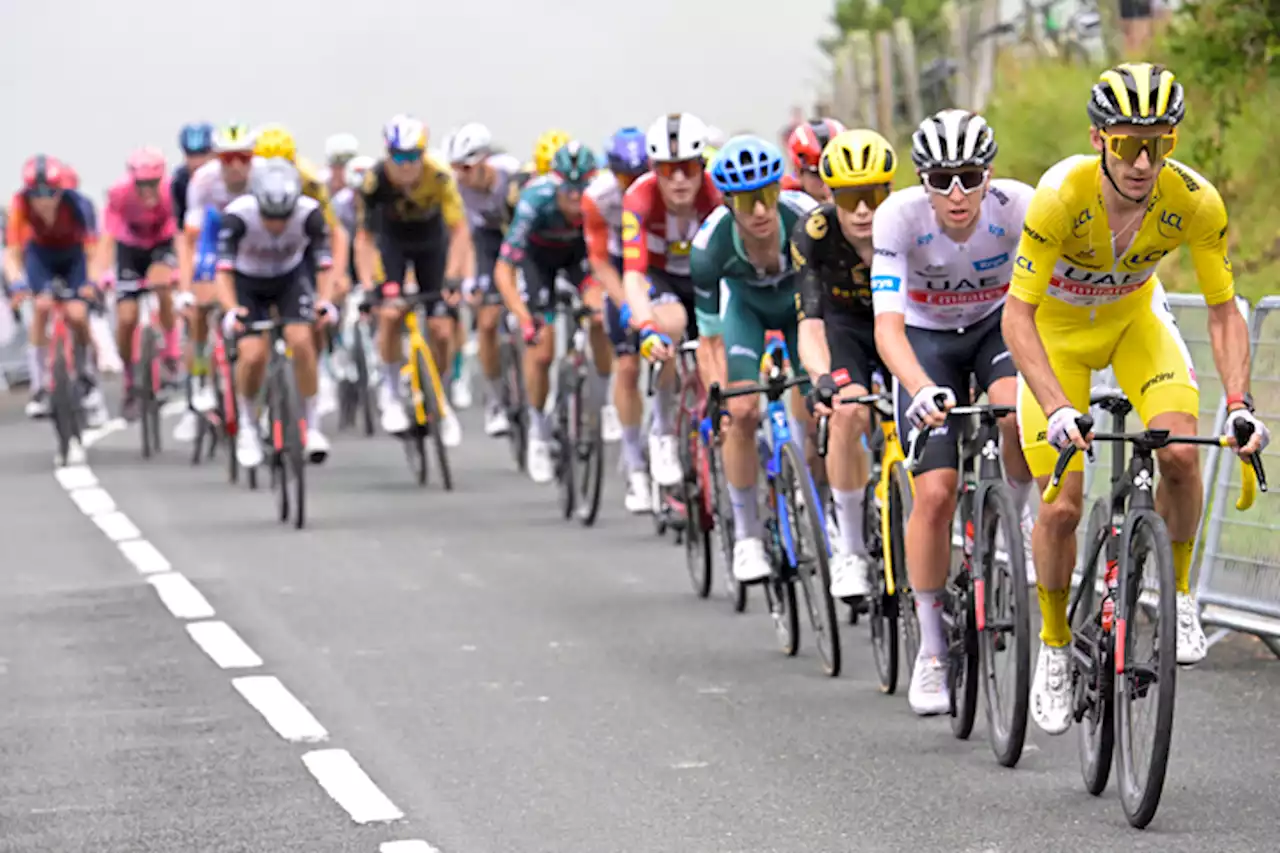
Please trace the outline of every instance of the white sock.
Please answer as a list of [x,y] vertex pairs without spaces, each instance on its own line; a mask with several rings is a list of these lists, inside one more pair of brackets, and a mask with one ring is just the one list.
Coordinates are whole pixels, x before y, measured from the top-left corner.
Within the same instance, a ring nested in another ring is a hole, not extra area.
[[548,440],[548,428],[546,415],[541,408],[530,405],[528,409],[530,429],[531,435],[539,440]]
[[756,485],[745,488],[739,488],[727,483],[731,502],[735,526],[735,540],[739,541],[760,536],[760,525],[758,515],[758,503]]
[[652,435],[670,435],[673,431],[673,425],[670,420],[674,403],[675,389],[664,383],[655,388],[653,415],[651,430]]
[[30,381],[30,388],[34,391],[44,390],[45,382],[44,378],[45,356],[45,348],[28,343],[26,349],[26,355]]
[[383,363],[381,367],[383,387],[387,389],[398,398],[399,395],[399,384],[400,364],[389,364]]
[[237,394],[237,403],[239,411],[239,421],[242,426],[247,425],[251,430],[253,427],[253,414],[254,404],[252,399],[242,394]]
[[647,471],[644,453],[644,446],[641,441],[640,435],[641,429],[639,425],[624,425],[622,429],[622,452],[629,474],[638,471]]
[[318,395],[314,395],[307,398],[304,402],[305,419],[308,429],[314,429],[319,427],[320,419],[318,412],[319,405],[318,400]]
[[934,657],[943,658],[947,652],[947,645],[943,623],[942,592],[938,591],[916,591],[915,595],[917,614],[921,636],[921,643],[919,653],[920,657]]
[[845,552],[850,554],[865,555],[864,530],[864,490],[841,490],[832,488],[832,495],[835,506],[836,518]]
[[496,377],[485,377],[485,383],[487,398],[488,402],[496,408],[503,398],[503,387],[502,376]]

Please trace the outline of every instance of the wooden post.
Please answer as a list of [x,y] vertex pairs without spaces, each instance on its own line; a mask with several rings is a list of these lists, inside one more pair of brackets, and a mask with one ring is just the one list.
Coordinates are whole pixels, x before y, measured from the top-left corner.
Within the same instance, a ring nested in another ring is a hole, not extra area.
[[857,125],[864,127],[874,127],[876,120],[876,107],[877,93],[875,67],[872,39],[868,31],[863,30],[850,33],[849,38],[857,93],[856,114],[858,118]]
[[900,76],[907,109],[907,118],[913,124],[917,124],[923,120],[924,116],[921,98],[919,72],[917,63],[914,34],[909,19],[899,18],[894,21],[893,32]]
[[892,137],[897,103],[893,64],[893,40],[890,31],[881,31],[876,34],[877,54],[878,95],[877,100],[877,131],[888,137]]
[[[976,112],[980,112],[984,109],[993,86],[996,57],[996,37],[988,36],[980,41],[976,47],[973,87],[971,98],[972,109]],[[979,17],[978,32],[989,32],[998,25],[1000,0],[982,0]]]
[[950,93],[953,107],[968,108],[968,100],[972,91],[970,65],[968,53],[968,35],[966,31],[965,22],[959,8],[954,0],[948,0],[942,6],[941,15],[950,35],[951,49],[951,59],[955,62],[956,72],[951,81]]

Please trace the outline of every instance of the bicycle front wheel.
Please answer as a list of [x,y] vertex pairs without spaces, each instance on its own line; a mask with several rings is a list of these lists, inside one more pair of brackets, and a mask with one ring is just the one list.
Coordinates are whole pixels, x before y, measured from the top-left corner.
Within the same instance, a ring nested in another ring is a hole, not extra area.
[[278,456],[279,487],[281,491],[281,521],[288,521],[292,502],[292,515],[295,529],[302,529],[305,524],[305,438],[302,432],[302,408],[292,364],[285,361],[279,363],[276,369],[275,415],[273,419],[273,430],[280,430],[281,441]]
[[704,445],[708,468],[708,502],[713,514],[714,548],[725,579],[725,588],[735,612],[741,613],[745,610],[747,601],[747,587],[736,580],[732,570],[734,549],[736,540],[732,508],[727,491],[722,458],[719,449],[713,444]]
[[[1111,528],[1111,509],[1109,497],[1095,501],[1089,516],[1084,543],[1085,555],[1082,578],[1069,611],[1072,636],[1071,677],[1073,688],[1073,709],[1077,727],[1082,775],[1087,791],[1096,796],[1102,793],[1109,780],[1114,749],[1113,700],[1111,687],[1114,669],[1111,652],[1112,635],[1110,627],[1103,629],[1101,609],[1098,605],[1097,582],[1106,576],[1107,546]],[[1082,654],[1088,666],[1080,664],[1077,659]]]
[[[421,383],[421,387],[427,419],[427,429],[441,473],[442,483],[446,491],[452,491],[453,484],[447,451],[443,438],[442,421],[443,417],[423,352],[418,352],[415,357],[417,374]],[[421,448],[423,469],[427,468],[425,448]],[[425,482],[425,475],[420,482]]]
[[[1147,826],[1155,815],[1162,792],[1171,744],[1176,686],[1176,591],[1169,533],[1161,517],[1152,510],[1137,510],[1130,512],[1122,542],[1116,634],[1117,673],[1115,683],[1116,760],[1120,797],[1128,822],[1137,829]],[[1150,622],[1150,640],[1140,644],[1141,625]],[[1138,730],[1141,716],[1148,716],[1151,732],[1144,734]]]
[[581,502],[578,512],[579,519],[584,526],[593,526],[598,515],[602,493],[604,445],[601,420],[599,411],[588,413],[582,409],[585,390],[580,383],[573,400],[576,413],[573,419],[578,424],[574,450],[581,463],[580,492],[578,496]]
[[509,336],[504,336],[500,344],[500,354],[504,391],[504,404],[508,416],[509,426],[508,436],[514,460],[519,471],[525,472],[528,444],[529,416],[524,384],[520,349],[510,340]]
[[790,441],[782,446],[779,477],[781,506],[785,508],[786,540],[790,540],[795,560],[796,575],[802,587],[810,624],[825,674],[832,678],[838,676],[841,668],[841,653],[835,602],[830,593],[830,577],[829,556],[821,510],[821,500],[796,445]]
[[707,478],[707,451],[701,444],[696,418],[689,409],[681,408],[677,433],[681,441],[681,460],[684,473],[681,498],[685,506],[686,520],[684,539],[688,575],[695,594],[700,598],[708,597],[712,585],[714,538],[711,532],[712,522],[705,510],[704,498]]
[[[873,562],[871,590],[868,600],[869,622],[873,655],[881,691],[888,695],[894,694],[897,688],[899,665],[899,631],[897,598],[888,594],[887,575],[893,565],[906,562],[901,547],[904,539],[891,537],[887,544],[883,539],[881,517],[886,510],[876,498],[876,482],[868,482],[864,492],[864,537]],[[895,542],[898,546],[897,551],[891,550]]]
[[[981,564],[982,583],[974,588],[974,606],[981,615],[978,635],[982,680],[986,702],[988,729],[993,750],[1001,766],[1012,767],[1019,761],[1026,735],[1030,682],[1031,636],[1025,554],[1019,521],[1004,484],[993,484],[985,488],[981,495],[976,517],[979,535],[977,557]],[[1003,542],[1003,553],[997,548]]]
[[902,462],[895,462],[891,467],[889,485],[889,527],[890,543],[887,549],[892,555],[892,568],[894,580],[896,602],[905,658],[905,673],[909,684],[920,645],[920,631],[913,593],[910,587],[907,571],[905,548],[906,527],[913,508],[913,496],[911,478]]
[[160,450],[159,404],[156,393],[158,385],[158,335],[154,329],[148,327],[141,330],[139,352],[134,353],[134,391],[138,398],[140,418],[140,430],[143,458],[147,459]]
[[578,406],[571,402],[580,392],[580,385],[575,375],[566,369],[562,369],[557,386],[557,397],[554,409],[555,415],[555,431],[556,479],[559,486],[560,506],[564,519],[569,519],[573,514],[576,504],[576,465],[575,442],[578,430],[574,421]]

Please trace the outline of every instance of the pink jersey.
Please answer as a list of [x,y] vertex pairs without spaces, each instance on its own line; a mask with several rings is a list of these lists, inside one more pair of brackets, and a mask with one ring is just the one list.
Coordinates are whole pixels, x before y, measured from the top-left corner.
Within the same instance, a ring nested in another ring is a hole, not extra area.
[[104,230],[118,242],[135,248],[151,249],[172,238],[176,231],[169,179],[162,180],[158,188],[159,198],[156,204],[149,206],[142,201],[131,178],[126,178],[112,187],[108,194],[104,217]]

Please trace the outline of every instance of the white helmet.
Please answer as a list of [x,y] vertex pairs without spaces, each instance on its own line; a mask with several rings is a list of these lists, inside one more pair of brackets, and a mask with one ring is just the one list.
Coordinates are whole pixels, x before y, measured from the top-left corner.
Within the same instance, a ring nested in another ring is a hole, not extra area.
[[717,126],[707,126],[707,146],[718,149],[724,146],[728,139],[728,135]]
[[491,152],[492,138],[489,128],[479,123],[468,123],[450,136],[446,143],[445,152],[449,163],[473,163],[487,156]]
[[332,163],[336,161],[348,161],[358,154],[359,147],[358,142],[352,134],[346,133],[333,134],[325,140],[325,153],[327,162]]
[[646,132],[646,146],[650,162],[676,162],[701,158],[707,145],[708,128],[702,121],[692,114],[682,113],[673,113],[659,117]]
[[936,169],[954,169],[970,166],[989,167],[994,159],[998,150],[992,130],[982,116],[962,109],[946,109],[924,119],[912,136],[912,160],[919,171],[924,172]]
[[358,189],[362,186],[367,172],[375,166],[376,162],[374,158],[366,155],[358,155],[348,161],[345,174],[346,184],[349,188]]

